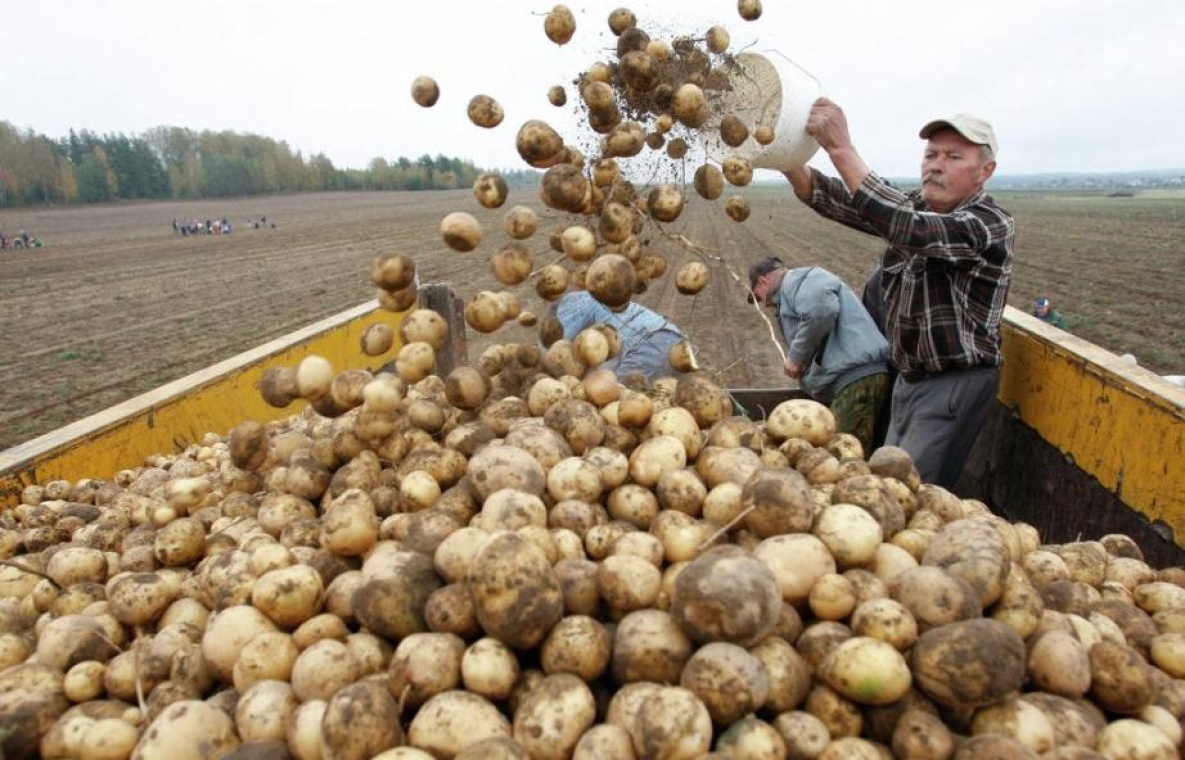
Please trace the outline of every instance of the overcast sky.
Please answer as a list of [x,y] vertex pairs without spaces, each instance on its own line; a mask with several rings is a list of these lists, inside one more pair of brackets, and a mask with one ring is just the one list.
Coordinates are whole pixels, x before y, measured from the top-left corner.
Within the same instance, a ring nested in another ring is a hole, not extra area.
[[[545,101],[548,86],[569,81],[615,44],[605,19],[620,2],[571,2],[579,26],[571,44],[559,49],[542,32],[542,17],[552,4],[519,0],[185,0],[10,0],[4,3],[0,119],[54,137],[71,128],[138,133],[157,125],[249,132],[284,140],[307,154],[324,151],[338,167],[363,167],[375,156],[459,155],[486,167],[524,167],[512,146],[518,125],[528,118],[545,118],[568,136],[576,121],[571,108],[556,109]],[[720,23],[730,30],[734,48],[777,49],[815,75],[827,95],[845,107],[858,150],[876,171],[892,176],[916,175],[921,149],[916,130],[928,119],[956,111],[974,111],[994,122],[1000,143],[999,173],[1185,168],[1185,0],[999,0],[984,2],[918,0],[797,2],[766,0],[764,16],[754,23],[739,19],[735,0],[676,0],[631,4],[643,30],[667,38]],[[468,124],[464,106],[477,93],[487,93],[503,103],[508,117],[500,128],[486,131]],[[421,73],[437,78],[443,94],[434,109],[422,109],[409,98],[411,80]],[[824,156],[811,163],[829,169]]]

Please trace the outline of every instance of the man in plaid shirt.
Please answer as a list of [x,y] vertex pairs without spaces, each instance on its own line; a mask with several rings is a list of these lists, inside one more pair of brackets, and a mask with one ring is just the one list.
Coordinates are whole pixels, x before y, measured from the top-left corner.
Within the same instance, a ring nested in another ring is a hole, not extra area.
[[843,111],[831,101],[821,97],[814,105],[806,129],[828,154],[840,177],[836,180],[804,166],[785,172],[797,196],[821,215],[883,239],[889,245],[881,258],[884,316],[891,360],[900,373],[894,387],[887,444],[902,447],[912,455],[924,482],[953,487],[997,390],[1002,359],[1000,325],[1013,267],[1014,221],[985,194],[984,186],[996,168],[997,143],[991,125],[977,117],[961,114],[927,123],[919,135],[927,140],[921,167],[922,188],[906,195],[870,171],[853,146]]

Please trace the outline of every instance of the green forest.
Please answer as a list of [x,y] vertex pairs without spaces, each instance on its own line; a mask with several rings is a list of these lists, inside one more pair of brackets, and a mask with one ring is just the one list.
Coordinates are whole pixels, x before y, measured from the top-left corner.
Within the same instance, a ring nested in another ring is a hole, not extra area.
[[[375,157],[365,169],[338,168],[321,152],[306,157],[282,140],[228,131],[198,131],[177,127],[156,127],[140,135],[96,134],[84,129],[56,140],[30,130],[21,131],[8,122],[0,120],[0,207],[42,204],[84,204],[136,199],[193,199],[290,192],[432,190],[468,187],[484,171],[467,160],[440,155],[390,159]],[[499,172],[514,187],[537,182],[537,173],[530,171]]]

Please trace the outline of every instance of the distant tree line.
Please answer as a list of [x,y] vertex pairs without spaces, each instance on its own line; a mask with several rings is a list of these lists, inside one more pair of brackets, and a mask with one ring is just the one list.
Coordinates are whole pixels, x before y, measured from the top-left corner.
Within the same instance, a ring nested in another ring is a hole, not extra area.
[[[126,199],[192,199],[286,192],[456,189],[470,186],[482,171],[469,161],[444,155],[372,160],[366,169],[339,169],[321,152],[305,158],[300,151],[293,151],[286,142],[262,136],[232,132],[195,131],[177,127],[156,127],[141,135],[99,134],[84,130],[56,140],[29,130],[22,132],[6,121],[0,121],[0,206],[94,203]],[[511,186],[535,185],[539,176],[535,171],[500,172]]]

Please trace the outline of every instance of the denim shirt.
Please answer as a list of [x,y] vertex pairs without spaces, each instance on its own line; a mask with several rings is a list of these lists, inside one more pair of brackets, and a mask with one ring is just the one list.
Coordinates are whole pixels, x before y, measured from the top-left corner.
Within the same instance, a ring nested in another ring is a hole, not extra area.
[[639,372],[650,381],[662,376],[677,374],[669,367],[668,350],[676,343],[684,339],[682,332],[665,317],[635,302],[631,302],[622,312],[615,312],[599,302],[588,291],[577,291],[563,296],[556,304],[556,316],[563,328],[563,339],[572,340],[583,330],[597,324],[605,324],[617,330],[622,348],[618,355],[601,365],[622,377]]

